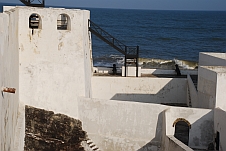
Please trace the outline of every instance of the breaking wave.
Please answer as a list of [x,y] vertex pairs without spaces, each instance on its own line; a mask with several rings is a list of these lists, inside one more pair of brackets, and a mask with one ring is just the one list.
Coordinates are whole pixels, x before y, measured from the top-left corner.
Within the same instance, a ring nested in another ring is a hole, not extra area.
[[[195,69],[198,67],[198,63],[193,61],[184,60],[174,59],[170,60],[151,58],[139,58],[139,66],[143,67],[144,68],[148,68],[165,69],[175,69],[175,64],[178,64],[181,69]],[[124,56],[120,55],[112,55],[108,56],[98,56],[93,58],[94,64],[94,66],[111,67],[114,65],[112,64],[116,64],[117,67],[120,67],[124,65]]]

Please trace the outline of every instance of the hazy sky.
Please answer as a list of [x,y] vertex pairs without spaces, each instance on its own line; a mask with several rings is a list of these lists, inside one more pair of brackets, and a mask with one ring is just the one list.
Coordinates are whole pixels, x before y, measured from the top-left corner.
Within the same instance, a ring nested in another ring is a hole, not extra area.
[[[44,0],[46,1],[46,5],[56,6],[60,6],[81,7],[86,7],[105,8],[117,8],[138,9],[145,9],[166,10],[225,10],[226,12],[226,0]],[[18,0],[0,0],[0,2],[11,3],[22,3]],[[34,0],[37,1],[39,0]]]

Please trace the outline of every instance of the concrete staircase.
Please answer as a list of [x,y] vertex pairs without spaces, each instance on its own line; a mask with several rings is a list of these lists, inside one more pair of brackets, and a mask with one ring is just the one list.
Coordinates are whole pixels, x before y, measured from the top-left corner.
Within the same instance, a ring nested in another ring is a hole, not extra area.
[[81,145],[83,146],[85,151],[102,151],[98,148],[100,147],[96,147],[98,146],[90,139],[89,139],[85,141],[83,141]]

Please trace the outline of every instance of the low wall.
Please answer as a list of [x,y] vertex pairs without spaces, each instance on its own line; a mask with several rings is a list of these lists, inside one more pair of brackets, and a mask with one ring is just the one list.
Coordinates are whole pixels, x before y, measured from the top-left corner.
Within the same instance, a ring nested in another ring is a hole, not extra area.
[[[176,74],[175,70],[169,70],[157,69],[153,69],[139,68],[140,71],[138,72],[141,74],[151,74],[158,75],[165,74],[176,75]],[[112,69],[114,68],[111,67],[93,67],[93,72],[96,73],[113,73]],[[186,75],[188,74],[192,75],[196,75],[198,74],[198,70],[180,70],[182,75]],[[117,73],[122,73],[122,76],[124,76],[124,71],[123,73],[122,68],[117,68]]]
[[115,151],[134,150],[145,151],[147,148],[157,150],[162,145],[163,149],[170,145],[165,139],[166,135],[174,135],[175,127],[173,127],[173,123],[179,118],[185,118],[191,125],[189,136],[189,147],[199,149],[207,149],[209,144],[213,143],[213,111],[206,109],[199,109],[179,107],[175,107],[156,104],[151,104],[135,102],[131,102],[111,100],[80,98],[79,103],[79,119],[82,121],[84,130],[87,131],[89,136],[101,150]]
[[184,144],[173,136],[171,135],[168,136],[166,136],[165,139],[165,146],[164,151],[192,151],[194,150]]
[[219,150],[221,150],[222,151],[226,149],[226,128],[225,130],[226,124],[226,112],[222,110],[219,108],[215,108],[214,111],[214,129],[215,135],[218,131],[220,134]]
[[179,78],[150,78],[144,77],[140,78],[132,77],[92,77],[92,96],[93,98],[97,98],[111,100],[117,100],[130,101],[150,103],[182,103],[186,104],[187,90],[187,79]]
[[[137,71],[136,67],[131,66],[127,66],[126,69],[126,76],[136,77],[136,69]],[[122,75],[124,78],[125,74],[125,66],[122,66]],[[141,67],[138,67],[138,77],[142,76],[141,75]]]
[[221,109],[226,111],[226,102],[225,104],[226,98],[226,92],[225,94],[226,86],[226,66],[222,67],[218,67],[217,69],[218,71],[217,76],[216,95],[216,106],[214,107],[218,108],[217,107],[221,108]]
[[83,129],[87,132],[89,136],[101,150],[116,151],[134,151],[139,149],[139,151],[145,151],[145,148],[153,148],[157,149],[157,146],[160,146],[162,131],[162,112],[168,107],[163,105],[142,103],[134,102],[130,102],[110,100],[92,99],[84,98],[80,98],[79,105],[79,118],[83,124]]
[[166,135],[174,135],[175,131],[175,127],[173,125],[175,121],[179,118],[182,118],[188,121],[191,125],[191,127],[189,133],[189,141],[188,146],[192,148],[201,149],[207,149],[209,145],[213,142],[213,124],[214,126],[213,119],[213,111],[208,109],[201,109],[189,108],[175,107],[171,107],[171,108],[165,111],[166,125]]
[[200,52],[199,55],[199,66],[226,66],[226,53],[218,53],[204,52]]
[[198,83],[198,89],[197,87],[198,93],[198,107],[202,108],[206,108],[213,109],[215,107],[216,101],[216,94],[217,78],[217,74],[213,71],[209,70],[208,67],[199,66]]
[[[93,67],[93,72],[96,73],[113,73],[113,67]],[[117,68],[116,67],[117,73],[121,73],[122,72],[121,68]]]
[[[156,69],[141,69],[141,74],[152,74],[156,75],[161,74],[159,75],[164,74],[176,75],[176,74],[175,70],[170,70]],[[192,75],[196,75],[198,74],[198,70],[180,70],[182,75],[186,75],[188,74]]]

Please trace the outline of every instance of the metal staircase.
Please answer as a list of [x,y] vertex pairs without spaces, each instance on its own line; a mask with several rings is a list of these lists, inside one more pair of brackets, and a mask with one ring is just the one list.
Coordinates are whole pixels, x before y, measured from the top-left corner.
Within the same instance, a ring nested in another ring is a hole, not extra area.
[[89,31],[93,34],[95,35],[102,40],[111,46],[115,49],[117,50],[125,56],[125,64],[124,62],[125,70],[125,76],[127,75],[126,72],[127,74],[126,68],[127,70],[127,66],[136,66],[136,77],[138,77],[138,66],[139,50],[139,46],[127,46],[118,40],[101,28],[93,22],[90,19],[89,21]]
[[20,0],[21,2],[27,6],[36,7],[45,7],[45,0],[38,0],[38,3],[34,3],[33,4],[34,0]]

